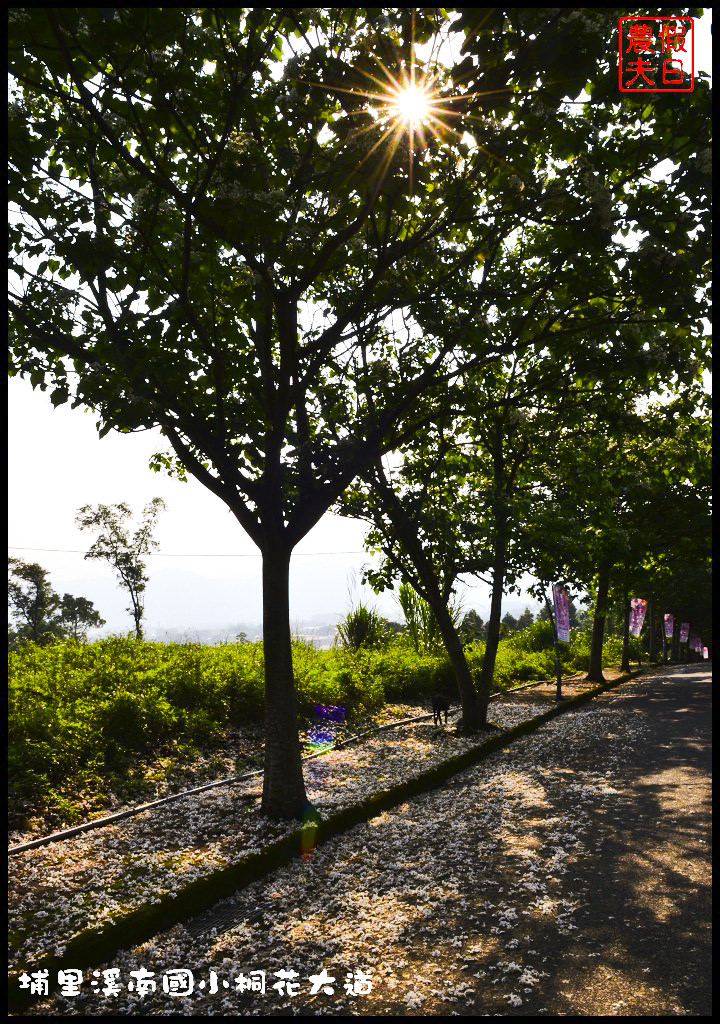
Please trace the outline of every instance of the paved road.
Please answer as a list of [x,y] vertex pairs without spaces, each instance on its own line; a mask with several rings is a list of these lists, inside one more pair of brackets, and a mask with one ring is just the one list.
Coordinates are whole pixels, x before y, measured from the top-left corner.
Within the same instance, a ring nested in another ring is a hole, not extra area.
[[[544,966],[549,974],[542,999],[547,1015],[710,1015],[711,1011],[711,674],[702,666],[677,667],[626,685],[599,698],[597,703],[624,716],[640,716],[650,728],[642,741],[633,748],[612,785],[618,795],[591,810],[598,839],[597,849],[574,866],[574,878],[567,878],[567,886],[587,888],[587,906],[576,915],[577,937],[571,944],[558,944]],[[582,768],[585,751],[581,746],[568,749],[568,766]]]

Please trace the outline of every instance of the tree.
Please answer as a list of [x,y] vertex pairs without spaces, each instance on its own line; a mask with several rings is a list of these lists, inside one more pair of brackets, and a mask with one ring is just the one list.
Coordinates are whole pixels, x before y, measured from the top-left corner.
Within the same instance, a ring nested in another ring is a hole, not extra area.
[[21,623],[19,628],[13,634],[13,642],[28,639],[39,645],[50,643],[60,635],[57,611],[60,605],[60,599],[50,585],[47,572],[38,563],[26,563],[11,556],[8,560],[8,604]]
[[[626,514],[629,540],[616,576],[615,604],[623,623],[623,668],[629,668],[629,603],[631,596],[644,597],[648,602],[644,633],[650,660],[656,660],[658,618],[656,611],[658,600],[670,599],[672,604],[684,604],[684,617],[699,625],[709,604],[709,587],[705,586],[706,569],[711,557],[711,503],[712,485],[711,462],[711,426],[707,398],[686,393],[665,407],[647,409],[642,431],[636,439],[642,444],[643,435],[653,456],[636,472],[630,507]],[[691,582],[680,602],[678,584],[683,578]]]
[[501,624],[503,628],[503,635],[506,635],[510,633],[515,632],[519,629],[518,619],[508,612],[502,617]]
[[8,603],[17,618],[21,620],[18,628],[9,627],[9,643],[12,648],[29,640],[41,646],[63,639],[69,635],[79,640],[85,635],[81,627],[100,626],[104,624],[92,602],[82,597],[75,597],[66,593],[61,600],[50,584],[47,571],[36,563],[28,563],[9,557]]
[[464,646],[479,640],[484,641],[486,638],[486,627],[484,621],[475,610],[469,609],[465,614],[458,630],[459,636]]
[[517,621],[517,627],[519,631],[525,629],[534,623],[535,617],[530,608],[527,605],[524,610],[518,618]]
[[[498,129],[477,108],[472,56],[454,70],[429,64],[446,111],[436,137],[390,121],[390,97],[377,99],[378,59],[399,82],[408,65],[424,70],[412,47],[434,37],[437,9],[27,8],[11,14],[11,199],[23,215],[10,226],[13,266],[23,283],[11,289],[13,372],[27,374],[36,386],[52,385],[55,405],[72,399],[99,412],[101,433],[160,427],[173,449],[153,462],[180,476],[190,472],[225,503],[262,552],[266,703],[266,753],[262,808],[270,816],[301,815],[305,808],[290,641],[288,575],[291,552],[354,478],[419,430],[427,411],[420,397],[440,392],[462,368],[512,350],[518,334],[494,344],[474,316],[504,239],[530,216],[554,217],[549,203],[567,203],[547,272],[563,265],[589,227],[586,193],[564,195],[576,174],[572,171],[544,193],[546,130],[520,151],[513,121],[533,131],[561,105],[566,88],[556,86],[562,54],[550,47],[548,58],[517,31],[517,60],[507,60],[504,17],[476,25],[464,10],[457,18],[470,49],[488,50],[481,74],[504,79],[486,83],[487,112],[502,104],[509,126]],[[668,153],[678,135],[671,111],[650,101],[653,148],[636,145],[617,162],[638,176]],[[581,129],[569,145],[562,117],[552,135],[560,160],[589,148]],[[696,252],[679,231],[684,253],[666,290],[687,300],[685,268]],[[698,84],[683,108],[692,154],[696,151]],[[542,112],[519,86],[529,78],[545,87]],[[575,39],[599,44],[603,26],[582,23]],[[581,90],[592,62],[586,55],[576,64],[584,73],[566,87]],[[608,121],[599,107],[590,126],[597,143]],[[653,234],[663,233],[665,203],[649,222]],[[601,147],[610,156],[623,144],[620,132]],[[474,150],[461,139],[466,127],[480,135]],[[533,319],[532,296],[520,319]]]
[[[436,29],[427,15],[390,10],[114,8],[25,10],[12,20],[12,74],[22,98],[13,104],[13,199],[24,214],[13,226],[14,266],[25,282],[13,296],[14,368],[40,386],[53,382],[52,401],[82,403],[100,413],[100,433],[161,427],[174,453],[158,455],[153,465],[184,476],[188,471],[225,502],[262,552],[266,701],[266,754],[262,809],[271,816],[303,815],[305,807],[289,629],[288,578],[290,553],[359,472],[417,428],[416,399],[459,372],[458,355],[474,358],[484,332],[468,325],[475,301],[471,288],[456,306],[456,330],[439,344],[432,335],[432,314],[451,283],[479,267],[478,253],[492,254],[522,214],[507,210],[484,225],[473,216],[474,194],[487,171],[449,131],[416,146],[412,129],[387,135],[389,101],[379,100],[380,118],[369,114],[379,58],[398,76],[412,56],[412,38],[423,43]],[[404,339],[380,328],[396,310],[425,325]],[[437,92],[448,92],[451,73],[435,67]],[[412,190],[424,189],[425,203],[417,204]]]
[[[413,148],[404,127],[388,138],[387,100],[376,122],[369,112],[368,87],[376,93],[376,56],[398,75],[412,43],[427,40],[435,29],[424,14],[410,23],[406,12],[377,10],[119,8],[29,10],[13,20],[13,74],[24,99],[14,106],[13,197],[25,216],[13,226],[13,244],[25,285],[13,299],[15,369],[40,385],[52,380],[54,404],[72,399],[100,412],[100,432],[160,427],[174,450],[153,463],[183,477],[188,471],[225,502],[262,552],[266,704],[266,753],[262,808],[272,816],[303,815],[305,807],[289,627],[288,577],[291,552],[359,471],[417,427],[417,397],[457,374],[460,332],[465,353],[483,340],[481,332],[465,330],[473,299],[458,304],[456,335],[437,345],[430,332],[395,343],[380,326],[396,310],[428,319],[447,284],[477,266],[477,252],[491,252],[512,225],[495,221],[484,230],[471,215],[474,188],[481,173],[448,138],[444,153],[435,138]],[[409,189],[408,168],[415,188],[436,190],[421,207]],[[448,91],[450,73],[438,67],[437,90]],[[78,376],[75,396],[70,396],[70,371]],[[49,208],[55,225],[45,228]]]
[[85,639],[85,629],[92,627],[96,628],[105,624],[105,620],[101,618],[91,601],[82,597],[75,597],[67,593],[62,596],[60,618],[64,627],[76,640]]
[[[396,580],[400,580],[399,597],[409,633],[417,650],[437,648],[440,643],[445,646],[456,680],[462,711],[458,729],[464,732],[471,732],[484,725],[478,709],[476,691],[457,630],[460,609],[452,603],[453,588],[461,568],[451,552],[455,536],[448,523],[443,530],[438,521],[445,518],[442,503],[432,502],[432,512],[418,518],[414,513],[427,503],[429,493],[406,493],[400,498],[395,484],[380,459],[365,476],[365,485],[359,482],[344,494],[336,509],[343,514],[366,519],[372,525],[365,546],[381,548],[386,559],[378,569],[365,568],[365,578],[377,592],[382,592]],[[438,531],[448,544],[437,543]]]
[[[567,577],[590,589],[596,601],[588,678],[602,682],[602,648],[606,619],[617,617],[618,632],[627,633],[629,598],[635,595],[653,599],[661,584],[660,567],[671,552],[694,561],[707,555],[710,532],[709,503],[710,484],[709,421],[704,412],[705,399],[698,385],[689,378],[677,395],[665,391],[662,400],[650,405],[639,395],[618,395],[603,408],[589,409],[574,444],[562,444],[562,459],[547,473],[551,487],[535,514],[535,575]],[[626,666],[629,653],[626,641],[624,659]]]
[[148,579],[141,557],[159,545],[151,536],[159,512],[165,509],[165,504],[161,498],[154,498],[144,509],[141,524],[131,538],[122,520],[132,515],[131,509],[124,502],[110,507],[102,504],[94,508],[88,505],[80,509],[75,521],[80,528],[101,531],[84,558],[107,560],[117,573],[121,584],[129,593],[131,604],[127,609],[133,617],[137,639],[142,639],[142,620],[144,613],[144,593]]

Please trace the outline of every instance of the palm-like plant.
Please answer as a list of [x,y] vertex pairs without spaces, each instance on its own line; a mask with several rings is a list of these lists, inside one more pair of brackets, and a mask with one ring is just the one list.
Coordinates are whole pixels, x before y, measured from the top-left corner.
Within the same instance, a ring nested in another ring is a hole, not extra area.
[[[408,583],[402,583],[398,590],[398,600],[406,621],[406,629],[415,649],[419,653],[438,653],[444,648],[443,641],[439,625],[430,605]],[[448,609],[454,625],[457,629],[462,611],[461,602],[450,602]]]
[[359,601],[357,605],[349,611],[344,621],[338,624],[337,629],[338,639],[341,645],[350,651],[357,651],[362,647],[367,648],[380,645],[385,638],[385,629],[381,618],[374,609]]

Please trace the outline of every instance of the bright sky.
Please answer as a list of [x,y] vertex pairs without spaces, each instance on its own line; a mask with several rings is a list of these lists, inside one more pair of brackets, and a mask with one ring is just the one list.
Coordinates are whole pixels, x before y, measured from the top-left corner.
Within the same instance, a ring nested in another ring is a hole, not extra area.
[[[130,630],[131,618],[124,610],[129,603],[106,563],[85,561],[83,555],[92,542],[92,535],[79,531],[73,522],[80,506],[127,502],[137,515],[155,495],[164,498],[168,510],[160,516],[155,534],[162,552],[146,559],[151,577],[146,596],[147,628],[224,627],[240,621],[261,621],[261,562],[256,548],[223,503],[191,477],[185,484],[148,469],[151,454],[170,450],[159,430],[127,435],[112,432],[99,440],[92,412],[52,407],[48,394],[32,388],[28,381],[14,378],[9,381],[9,554],[45,567],[55,590],[89,598],[107,621],[106,630]],[[344,613],[350,605],[349,591],[353,573],[359,581],[360,568],[371,560],[363,551],[364,524],[327,514],[297,548],[291,571],[291,617],[294,622],[325,614]],[[708,9],[696,24],[695,69],[711,72],[711,13]],[[460,594],[466,608],[474,607],[486,619],[490,607],[486,586],[478,584]],[[402,617],[391,594],[376,597],[365,591],[381,613],[396,620]],[[525,603],[523,599],[506,600],[506,607],[516,615]]]

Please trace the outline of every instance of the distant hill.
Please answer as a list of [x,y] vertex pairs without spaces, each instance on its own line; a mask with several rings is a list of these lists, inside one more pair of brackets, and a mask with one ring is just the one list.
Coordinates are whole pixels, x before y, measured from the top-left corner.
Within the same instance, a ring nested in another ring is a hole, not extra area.
[[[184,628],[168,627],[147,628],[146,635],[148,639],[173,643],[187,642],[214,645],[234,642],[238,636],[243,634],[248,641],[254,642],[262,639],[262,623],[239,622],[222,627],[201,628],[189,627]],[[296,621],[291,624],[292,635],[313,644],[322,650],[332,647],[336,633],[336,624],[344,617],[338,613],[325,616],[317,614],[306,621]]]

